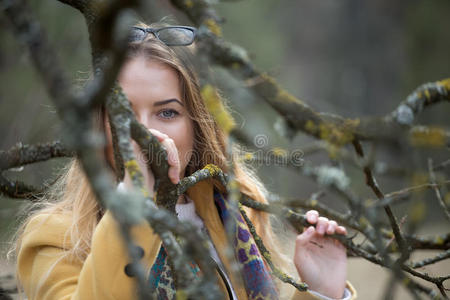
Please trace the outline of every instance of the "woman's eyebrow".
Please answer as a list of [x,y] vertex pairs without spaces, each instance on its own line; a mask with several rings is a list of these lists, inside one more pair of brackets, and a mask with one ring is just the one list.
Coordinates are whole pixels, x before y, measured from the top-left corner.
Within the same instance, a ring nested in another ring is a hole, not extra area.
[[171,99],[170,99],[154,102],[153,106],[159,106],[167,104],[171,102],[176,102],[180,104],[181,106],[185,106],[184,105],[180,100],[173,98]]

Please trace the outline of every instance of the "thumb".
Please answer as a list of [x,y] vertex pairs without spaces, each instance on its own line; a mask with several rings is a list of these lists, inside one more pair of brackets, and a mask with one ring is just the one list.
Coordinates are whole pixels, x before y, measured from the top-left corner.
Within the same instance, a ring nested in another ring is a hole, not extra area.
[[315,229],[313,226],[309,226],[305,231],[297,236],[296,241],[296,247],[305,247],[309,242],[314,235],[315,231]]

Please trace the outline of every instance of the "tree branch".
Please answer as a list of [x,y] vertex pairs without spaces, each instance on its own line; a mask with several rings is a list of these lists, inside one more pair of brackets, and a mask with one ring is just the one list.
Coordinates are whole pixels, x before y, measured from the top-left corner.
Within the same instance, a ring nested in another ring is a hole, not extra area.
[[422,260],[411,264],[411,268],[415,269],[423,267],[427,265],[433,264],[440,261],[450,258],[450,249],[446,251],[439,254],[434,257],[425,259]]
[[44,144],[28,145],[23,145],[20,143],[17,145],[6,151],[0,151],[0,170],[5,170],[20,167],[25,165],[34,163],[39,162],[46,161],[52,158],[65,157],[72,157],[74,154],[74,152],[67,149],[67,147],[58,141]]
[[430,182],[434,191],[439,204],[441,207],[447,220],[450,221],[450,211],[449,209],[442,198],[442,196],[439,188],[436,183],[436,176],[433,169],[433,164],[432,159],[428,159],[428,166],[429,172]]
[[261,254],[271,269],[273,274],[279,279],[283,282],[290,284],[300,291],[306,291],[309,287],[304,283],[298,283],[291,277],[283,272],[277,267],[273,263],[270,253],[264,244],[262,240],[256,232],[256,230],[251,221],[248,217],[246,213],[242,208],[241,204],[239,204],[239,210],[245,221],[250,231]]
[[[245,50],[238,46],[223,40],[220,24],[222,20],[211,6],[210,2],[203,0],[184,1],[180,0],[171,0],[172,4],[181,11],[199,28],[199,49],[207,55],[213,63],[220,65],[237,74],[244,80],[254,82],[249,87],[252,91],[267,103],[284,118],[291,129],[295,131],[301,131],[307,134],[339,146],[351,143],[355,139],[363,140],[370,139],[383,139],[393,141],[407,130],[415,115],[421,112],[423,107],[429,106],[449,99],[450,91],[450,79],[445,79],[437,82],[425,84],[420,87],[408,97],[406,101],[402,102],[397,110],[383,118],[355,119],[346,118],[333,114],[325,114],[316,111],[303,101],[294,96],[284,89],[271,77],[258,70],[251,62]],[[404,116],[412,114],[412,119]],[[404,112],[407,106],[409,114]],[[411,121],[405,123],[406,119]]]
[[6,196],[11,198],[30,199],[33,201],[39,200],[42,195],[44,189],[31,186],[26,184],[19,181],[11,181],[6,178],[0,173],[0,192]]

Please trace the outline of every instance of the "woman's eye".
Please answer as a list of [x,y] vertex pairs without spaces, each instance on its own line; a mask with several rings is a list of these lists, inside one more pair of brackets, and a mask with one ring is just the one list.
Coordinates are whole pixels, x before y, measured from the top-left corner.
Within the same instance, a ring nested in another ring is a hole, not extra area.
[[159,112],[158,115],[159,116],[165,119],[171,119],[175,117],[179,114],[176,110],[172,109],[164,109]]

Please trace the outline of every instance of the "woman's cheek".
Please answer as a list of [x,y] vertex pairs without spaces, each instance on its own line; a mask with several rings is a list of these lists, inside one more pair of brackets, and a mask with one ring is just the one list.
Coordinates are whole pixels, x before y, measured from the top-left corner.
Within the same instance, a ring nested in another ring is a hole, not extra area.
[[193,133],[192,124],[185,122],[182,127],[182,130],[178,131],[179,133],[178,139],[175,142],[177,146],[181,167],[180,171],[182,176],[183,176],[186,168],[193,155],[194,140]]
[[191,141],[185,141],[179,146],[181,147],[177,147],[180,161],[181,168],[180,169],[181,174],[184,174],[184,172],[193,154],[193,142]]

